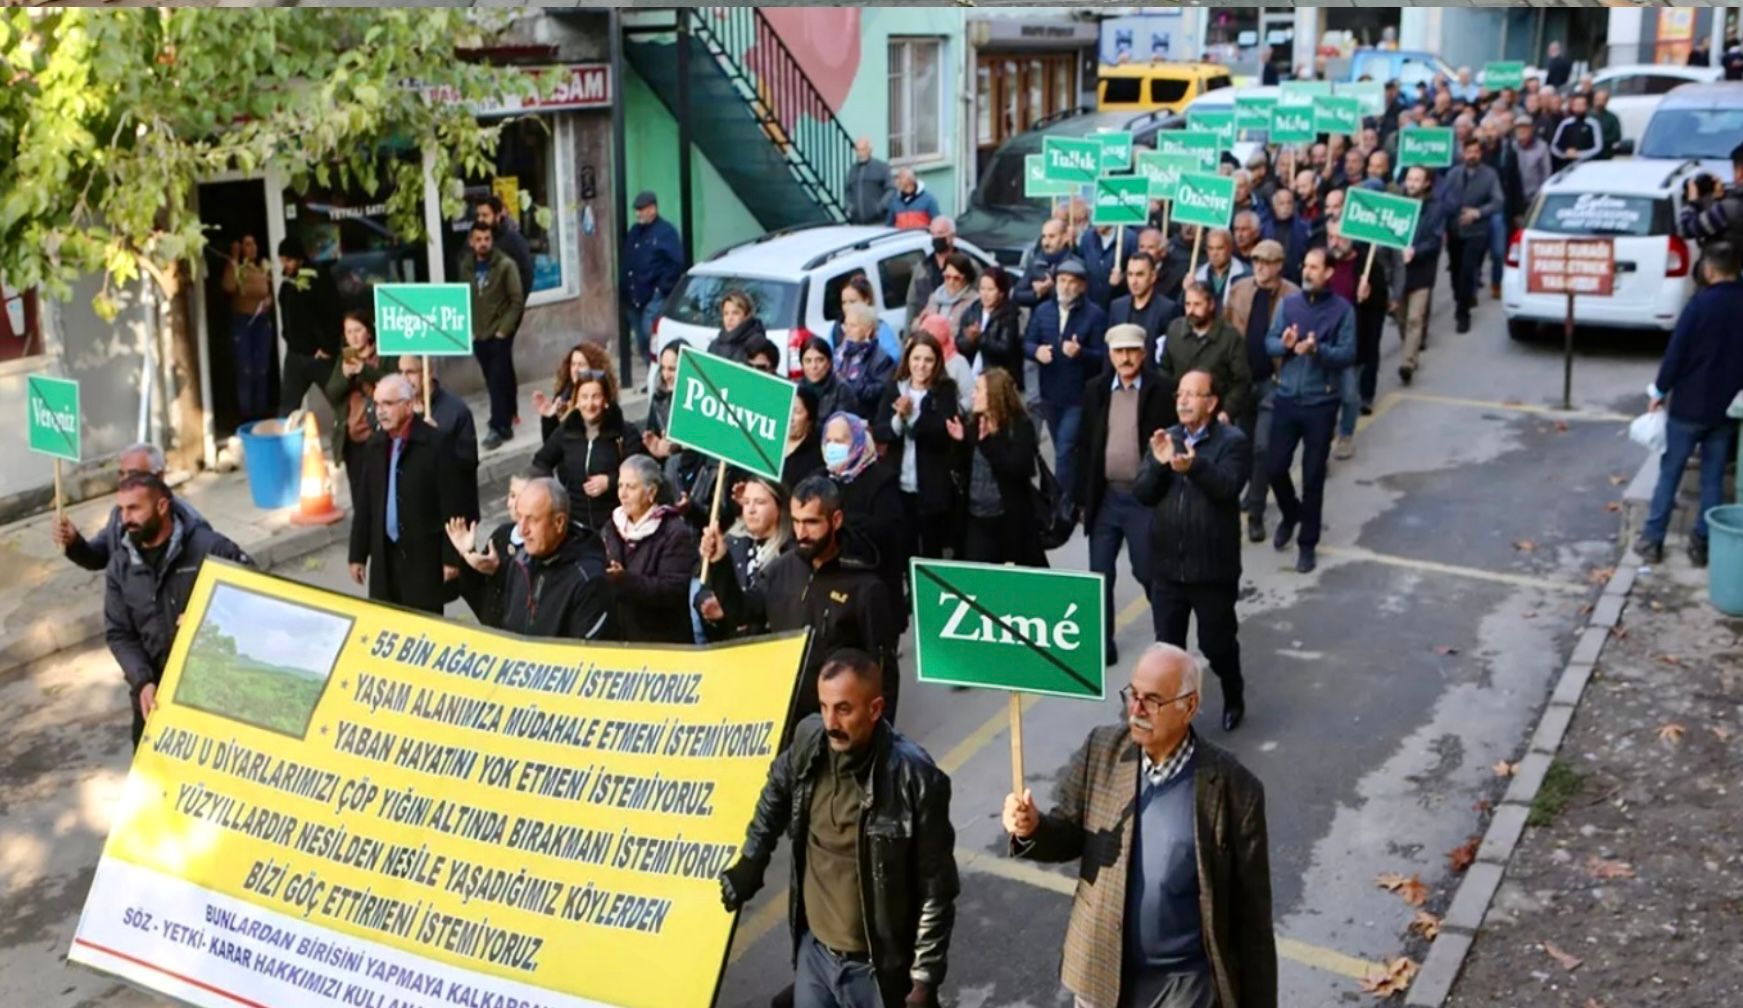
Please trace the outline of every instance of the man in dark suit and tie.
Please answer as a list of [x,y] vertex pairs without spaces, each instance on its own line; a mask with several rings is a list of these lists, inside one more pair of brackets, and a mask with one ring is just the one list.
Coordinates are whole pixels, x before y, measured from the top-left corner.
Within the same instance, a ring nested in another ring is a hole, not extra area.
[[412,385],[396,373],[381,379],[373,392],[379,429],[365,446],[361,496],[355,503],[349,550],[350,572],[355,583],[364,584],[367,570],[368,598],[440,614],[449,593],[445,583],[459,578],[459,559],[445,533],[446,521],[464,514],[461,490],[450,444],[431,424],[417,420]]

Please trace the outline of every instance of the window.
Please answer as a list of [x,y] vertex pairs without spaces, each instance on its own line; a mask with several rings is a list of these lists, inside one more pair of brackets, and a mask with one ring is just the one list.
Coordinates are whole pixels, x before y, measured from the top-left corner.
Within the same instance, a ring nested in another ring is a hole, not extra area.
[[924,253],[916,251],[885,258],[879,262],[879,277],[884,309],[901,308],[905,306],[913,272]]
[[1643,93],[1649,95],[1661,95],[1690,82],[1688,78],[1670,75],[1654,74],[1645,77]]
[[1639,96],[1646,93],[1645,88],[1646,75],[1631,74],[1611,78],[1598,82],[1595,87],[1609,91],[1614,98]]
[[[1076,73],[1075,57],[1067,55],[1020,56],[1015,54],[982,53],[978,56],[977,73],[976,113],[979,124],[976,143],[980,150],[979,165],[983,172],[992,150],[1006,140],[1075,105]],[[1139,102],[1142,81],[1137,78],[1108,77],[1100,81],[1109,101]]]
[[1185,98],[1191,82],[1182,78],[1157,77],[1150,80],[1150,102],[1160,104],[1171,104],[1179,102]]
[[1728,159],[1743,130],[1743,109],[1727,108],[1666,108],[1660,106],[1649,121],[1637,153],[1638,157],[1670,160],[1697,159],[1717,160]]
[[788,329],[798,324],[798,283],[765,278],[691,273],[682,278],[666,301],[664,315],[680,323],[717,328],[720,324],[720,303],[729,292],[742,292],[752,300],[755,315],[769,329]]
[[823,313],[825,321],[836,322],[841,318],[841,292],[852,278],[865,275],[865,271],[859,267],[829,278],[824,285]]
[[35,288],[21,291],[5,284],[4,279],[0,277],[0,302],[4,302],[0,315],[0,362],[12,361],[43,354],[43,349],[39,304]]
[[[323,187],[311,182],[302,194],[287,188],[283,194],[286,235],[300,240],[314,269],[326,272],[346,308],[370,306],[374,284],[382,282],[429,282],[427,248],[421,240],[402,237],[388,227],[387,204],[392,191],[386,164],[378,172],[382,179],[380,192],[371,194],[358,182],[347,188]],[[417,152],[403,151],[382,156],[418,160]]]
[[[525,292],[533,305],[578,294],[574,284],[567,282],[562,239],[563,201],[560,190],[559,152],[562,148],[556,117],[545,115],[518,118],[504,124],[495,154],[493,172],[487,176],[463,177],[466,206],[458,219],[449,222],[442,239],[445,261],[451,268],[465,248],[473,214],[472,207],[492,195],[500,197],[508,216],[513,219],[527,242],[533,265],[531,289]],[[536,208],[550,208],[553,227],[541,228],[532,211]]]
[[1232,86],[1232,79],[1226,75],[1217,75],[1209,78],[1205,85],[1205,91],[1213,91],[1227,88]]
[[1530,225],[1531,229],[1558,234],[1587,235],[1642,236],[1670,234],[1673,228],[1673,213],[1670,201],[1646,196],[1621,196],[1603,193],[1547,193],[1540,200],[1536,215]]
[[943,41],[934,39],[892,39],[889,44],[889,63],[888,74],[890,130],[889,141],[890,159],[895,162],[934,159],[943,157],[942,114]]

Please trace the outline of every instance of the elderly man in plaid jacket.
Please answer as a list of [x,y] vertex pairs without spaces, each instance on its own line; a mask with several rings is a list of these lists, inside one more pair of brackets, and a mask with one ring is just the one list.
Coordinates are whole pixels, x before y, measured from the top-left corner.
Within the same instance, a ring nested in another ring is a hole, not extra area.
[[1228,753],[1195,736],[1190,724],[1198,708],[1202,673],[1194,658],[1176,646],[1156,643],[1143,654],[1121,695],[1126,707],[1126,723],[1094,729],[1061,778],[1057,807],[1042,816],[1028,791],[1007,797],[1002,818],[1016,856],[1046,862],[1080,861],[1080,876],[1063,952],[1062,981],[1084,1008],[1277,1008],[1277,980],[1263,792],[1258,780]]

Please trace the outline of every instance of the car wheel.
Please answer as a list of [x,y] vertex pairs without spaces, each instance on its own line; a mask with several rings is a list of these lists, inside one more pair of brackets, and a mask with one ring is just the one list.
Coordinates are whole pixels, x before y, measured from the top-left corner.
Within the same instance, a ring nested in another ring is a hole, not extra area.
[[1517,319],[1507,319],[1507,326],[1508,335],[1513,340],[1523,342],[1534,340],[1538,334],[1538,324],[1529,320]]

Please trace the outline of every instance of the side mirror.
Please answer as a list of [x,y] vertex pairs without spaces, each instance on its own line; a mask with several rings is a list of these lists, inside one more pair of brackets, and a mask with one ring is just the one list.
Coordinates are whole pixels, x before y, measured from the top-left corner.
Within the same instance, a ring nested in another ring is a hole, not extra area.
[[1623,139],[1617,143],[1613,149],[1613,154],[1617,156],[1630,156],[1634,154],[1635,148],[1635,141],[1632,139]]

